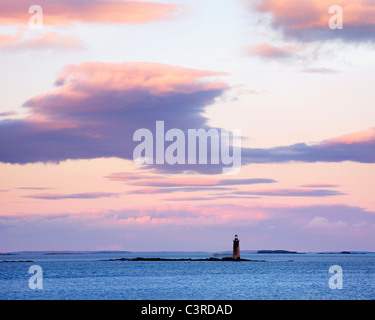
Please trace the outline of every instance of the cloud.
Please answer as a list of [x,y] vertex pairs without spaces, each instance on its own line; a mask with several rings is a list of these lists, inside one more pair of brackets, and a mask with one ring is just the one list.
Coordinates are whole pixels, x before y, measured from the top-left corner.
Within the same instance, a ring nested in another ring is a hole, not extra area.
[[8,111],[6,112],[2,112],[0,113],[0,117],[6,117],[14,115],[18,114],[17,113],[13,111]]
[[[312,186],[308,189],[271,189],[249,190],[245,190],[234,188],[223,188],[219,184],[217,188],[201,187],[167,188],[156,188],[142,189],[130,193],[142,194],[143,192],[148,193],[171,193],[181,191],[186,191],[190,192],[199,191],[217,191],[207,196],[181,197],[173,197],[162,199],[166,201],[194,201],[211,200],[234,199],[247,199],[258,198],[267,196],[274,197],[314,197],[318,198],[345,195],[345,194],[335,190],[321,189],[318,184]],[[333,187],[333,185],[325,185],[328,187]],[[307,186],[301,186],[305,188]]]
[[42,187],[19,187],[15,189],[22,190],[49,190],[54,189],[56,188]]
[[130,180],[135,180],[150,179],[154,179],[162,177],[162,176],[155,174],[145,174],[142,172],[122,172],[118,173],[113,173],[106,176],[104,177],[112,181],[121,181],[126,182]]
[[[375,4],[367,0],[356,0],[354,4],[352,0],[340,0],[333,3],[329,0],[260,0],[252,7],[258,12],[270,15],[270,23],[273,28],[281,31],[285,38],[306,42],[323,41],[336,39],[340,39],[349,42],[373,42],[375,33]],[[343,29],[337,29],[331,30],[329,27],[329,20],[335,13],[329,14],[329,8],[333,5],[338,5],[342,7],[343,11]]]
[[76,199],[95,199],[112,197],[116,197],[120,195],[119,193],[115,193],[95,192],[89,192],[85,193],[65,194],[59,194],[45,193],[26,195],[22,197],[27,198],[38,199],[47,200],[55,200]]
[[301,187],[308,188],[331,188],[338,187],[338,185],[330,184],[320,183],[317,183],[313,184],[307,184],[301,185]]
[[[36,3],[43,9],[43,24],[48,25],[63,25],[77,23],[121,24],[140,24],[155,21],[171,19],[184,7],[176,4],[167,4],[155,2],[135,0],[92,0],[88,1],[84,0],[40,0]],[[32,14],[28,14],[28,9],[33,4],[26,0],[14,0],[8,3],[4,2],[0,2],[0,25],[15,24],[27,24]]]
[[271,45],[267,43],[261,43],[263,44],[254,45],[247,48],[248,53],[252,55],[257,56],[261,58],[269,60],[280,59],[284,60],[287,59],[297,58],[300,56],[298,56],[296,48],[291,46],[286,46],[278,47]]
[[23,250],[41,250],[45,249],[56,250],[93,250],[98,247],[115,243],[122,246],[126,250],[158,251],[163,250],[220,250],[230,249],[233,234],[239,233],[243,249],[261,249],[268,247],[305,251],[350,250],[374,250],[375,213],[356,206],[340,205],[312,205],[306,206],[270,205],[235,205],[231,204],[223,205],[212,204],[200,205],[198,201],[193,206],[190,202],[185,204],[169,203],[165,205],[135,207],[130,209],[118,210],[74,212],[64,212],[54,215],[43,214],[15,215],[0,215],[0,251]]
[[180,197],[172,198],[166,198],[162,200],[166,201],[201,201],[216,200],[216,198],[210,197],[202,197],[197,196],[199,197],[188,197],[178,198]]
[[292,197],[327,197],[332,196],[343,195],[343,193],[337,191],[324,189],[311,189],[307,190],[303,189],[276,189],[272,190],[265,190],[243,191],[236,191],[232,193],[239,195],[248,195],[267,196],[271,196]]
[[341,72],[339,71],[334,69],[326,68],[303,68],[305,69],[301,69],[300,72],[307,73],[325,74],[336,74]]
[[[37,5],[40,9],[29,14],[29,7],[31,10],[32,4],[27,0],[15,0],[8,3],[0,2],[0,26],[17,25],[18,27],[27,25],[31,19],[36,18],[42,23],[42,26],[63,26],[80,23],[89,24],[108,24],[112,25],[141,24],[157,21],[172,19],[185,10],[184,6],[177,4],[167,4],[155,2],[136,0],[55,0],[42,0],[38,1]],[[38,51],[42,50],[55,51],[68,51],[79,50],[84,48],[83,42],[75,35],[61,35],[55,32],[44,32],[42,27],[38,33],[33,32],[31,38],[21,38],[24,29],[15,36],[7,35],[0,35],[0,49],[6,52],[22,51],[26,50]]]
[[[228,179],[194,177],[167,177],[157,174],[125,173],[114,173],[105,177],[112,181],[119,181],[124,182],[130,186],[137,187],[147,187],[145,188],[137,188],[128,192],[128,194],[165,194],[187,192],[196,192],[213,191],[218,192],[207,197],[203,196],[198,197],[180,198],[182,197],[166,198],[162,200],[166,201],[185,201],[190,199],[191,201],[204,200],[211,200],[229,198],[246,198],[233,195],[229,192],[237,190],[236,186],[243,185],[266,184],[278,182],[276,180],[264,178],[250,178]],[[249,199],[254,197],[245,197]]]
[[193,201],[215,201],[225,199],[257,199],[260,197],[250,196],[241,196],[229,195],[222,194],[218,195],[203,196],[191,197],[175,197],[165,198],[161,200],[168,201],[188,201],[186,202]]
[[303,227],[313,229],[331,229],[344,228],[348,226],[347,223],[340,220],[335,222],[330,222],[326,217],[322,217],[316,216]]
[[[86,159],[114,157],[133,160],[133,150],[137,144],[133,140],[133,134],[137,129],[148,128],[155,136],[155,123],[159,120],[165,121],[165,131],[171,128],[178,128],[185,132],[191,128],[209,129],[204,112],[207,107],[229,87],[217,78],[224,73],[172,66],[163,64],[141,62],[113,63],[86,62],[79,65],[70,65],[65,67],[56,80],[57,88],[50,92],[36,96],[25,102],[24,107],[29,109],[29,116],[21,119],[5,119],[0,121],[0,161],[7,163],[59,162],[69,159]],[[311,144],[301,143],[264,149],[260,148],[242,148],[242,164],[259,163],[274,163],[295,161],[306,162],[332,162],[351,161],[363,163],[375,163],[375,128],[359,132],[353,133]],[[187,165],[150,165],[143,168],[161,170],[169,172],[179,172],[184,170],[213,174],[222,173],[222,165]],[[135,184],[141,185],[161,183],[168,184],[167,180],[148,182],[138,180]],[[237,184],[265,183],[273,181],[238,180]],[[233,180],[221,180],[222,184],[233,184]],[[125,178],[115,174],[111,179],[120,179]],[[216,182],[202,181],[198,183],[220,183]],[[128,175],[127,178],[137,179]]]
[[208,81],[208,77],[218,76],[223,74],[205,70],[197,70],[155,63],[136,62],[132,63],[110,63],[86,62],[79,65],[65,66],[56,81],[57,88],[51,92],[34,97],[25,102],[24,106],[30,110],[30,116],[22,119],[0,121],[0,145],[4,146],[0,151],[0,161],[12,163],[49,162],[57,162],[69,159],[87,159],[103,157],[117,157],[127,159],[133,159],[133,150],[136,145],[133,141],[133,134],[137,129],[148,128],[155,132],[155,122],[161,119],[165,121],[166,128],[179,128],[184,131],[190,128],[207,128],[206,119],[203,115],[204,111],[228,86],[220,81]]
[[178,187],[191,186],[195,187],[214,186],[223,186],[246,185],[258,184],[271,183],[275,183],[276,181],[272,179],[259,178],[241,179],[209,179],[197,178],[193,179],[189,178],[172,178],[168,179],[152,179],[148,181],[138,181],[130,183],[135,186],[165,187]]
[[323,141],[323,144],[344,144],[349,145],[354,144],[358,144],[373,143],[375,140],[375,126],[374,128],[370,128],[370,129],[343,135]]
[[[147,188],[136,189],[128,192],[130,194],[157,194],[183,192],[215,191],[229,191],[236,190],[235,186],[242,185],[267,184],[277,182],[276,180],[263,178],[223,179],[214,178],[184,177],[178,177],[166,178],[158,174],[152,175],[145,175],[139,174],[139,178],[136,174],[122,173],[118,173],[116,174],[110,174],[107,178],[113,181],[119,181],[126,182],[128,185],[136,187],[149,187]],[[227,197],[229,195],[224,195],[220,192],[220,198]],[[207,198],[209,200],[218,198],[216,196]],[[236,196],[230,195],[229,196],[234,198]],[[177,201],[175,198],[173,201]]]
[[113,244],[115,245],[110,245],[103,247],[101,247],[103,246],[97,247],[95,251],[123,251],[123,246],[118,244]]
[[74,35],[61,35],[55,32],[46,32],[48,33],[39,34],[34,38],[26,39],[22,39],[19,35],[15,36],[4,36],[0,37],[0,48],[5,51],[11,52],[18,51],[23,51],[27,50],[36,51],[43,51],[47,50],[58,51],[66,51],[79,50],[84,47],[80,39]]
[[184,192],[188,192],[209,191],[230,191],[235,189],[233,188],[221,187],[211,186],[213,187],[197,186],[193,186],[191,187],[180,187],[158,188],[144,188],[136,190],[129,191],[128,194],[163,194],[167,193]]
[[283,146],[266,149],[247,148],[242,150],[243,159],[243,163],[275,163],[295,161],[304,162],[337,162],[350,161],[362,163],[375,163],[375,128],[371,129],[344,135],[335,138],[327,139],[315,144],[298,143],[290,146]]

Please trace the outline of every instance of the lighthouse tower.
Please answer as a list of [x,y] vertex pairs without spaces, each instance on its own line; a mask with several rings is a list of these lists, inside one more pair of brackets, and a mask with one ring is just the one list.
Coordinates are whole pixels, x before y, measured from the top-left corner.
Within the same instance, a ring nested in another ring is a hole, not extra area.
[[236,234],[234,239],[233,242],[233,259],[235,260],[239,260],[240,258],[240,253],[239,242],[238,235]]

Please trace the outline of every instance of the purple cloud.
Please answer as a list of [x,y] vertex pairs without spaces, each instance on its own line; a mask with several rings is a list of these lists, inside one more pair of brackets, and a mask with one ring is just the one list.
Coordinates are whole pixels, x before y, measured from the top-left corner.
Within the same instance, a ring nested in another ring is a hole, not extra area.
[[285,60],[299,58],[298,51],[296,48],[289,46],[277,47],[266,43],[250,46],[246,49],[250,55],[256,56],[266,60],[271,60],[278,59]]
[[277,206],[214,205],[198,205],[193,208],[190,204],[185,206],[175,203],[179,210],[157,207],[127,210],[112,210],[94,214],[87,212],[64,213],[53,216],[47,215],[9,215],[0,217],[0,250],[4,252],[23,250],[94,250],[108,242],[119,244],[126,250],[152,251],[169,250],[230,250],[233,232],[240,234],[242,249],[265,249],[270,248],[302,251],[353,250],[375,250],[374,239],[375,213],[360,207],[345,205]]
[[[350,1],[338,1],[338,3],[333,3],[329,0],[305,0],[302,2],[299,0],[289,0],[284,2],[277,0],[261,0],[254,3],[253,8],[255,11],[270,17],[270,24],[272,28],[281,32],[284,37],[290,39],[305,42],[311,42],[332,40],[339,39],[348,42],[373,42],[375,31],[375,20],[374,16],[375,6],[371,1],[365,0],[356,0],[355,5]],[[343,29],[335,28],[331,29],[329,23],[331,19],[336,23],[342,18],[343,24]],[[334,5],[339,5],[332,8],[331,12],[328,10]]]
[[17,114],[16,112],[12,111],[9,111],[5,112],[0,112],[0,117],[4,117],[11,116]]
[[239,195],[248,195],[267,196],[271,196],[292,197],[326,197],[331,196],[344,195],[345,194],[338,191],[325,189],[312,189],[308,190],[302,189],[278,189],[274,190],[266,190],[244,191],[236,191],[232,193]]
[[[137,144],[133,140],[133,133],[140,128],[149,128],[154,134],[156,121],[163,120],[166,126],[165,130],[178,128],[184,131],[191,128],[209,129],[204,113],[206,107],[210,104],[229,87],[220,81],[201,81],[202,78],[222,74],[209,71],[198,70],[153,63],[92,63],[88,62],[77,66],[66,66],[56,81],[58,88],[52,92],[29,99],[24,105],[30,110],[31,116],[23,119],[7,119],[0,121],[0,161],[6,163],[58,162],[69,159],[90,159],[104,157],[116,157],[132,160],[134,148]],[[273,163],[294,161],[309,162],[332,162],[351,161],[365,163],[375,163],[375,137],[374,130],[369,130],[360,140],[357,133],[337,139],[330,139],[314,145],[303,143],[266,149],[256,148],[242,148],[242,164],[259,163]],[[180,172],[186,170],[214,174],[222,172],[222,165],[150,165],[143,167],[171,172]],[[239,183],[250,184],[255,181],[244,181]],[[230,184],[233,182],[221,181]]]
[[373,128],[368,130],[326,140],[316,144],[310,145],[303,143],[266,149],[259,149],[251,148],[243,149],[243,162],[248,163],[274,163],[294,161],[307,162],[337,162],[350,161],[362,163],[375,163],[375,129]]
[[190,128],[207,128],[206,119],[202,114],[206,106],[213,102],[228,86],[220,82],[202,82],[201,78],[220,74],[209,71],[204,71],[153,63],[86,63],[76,66],[69,66],[64,69],[56,82],[59,86],[55,91],[29,99],[24,105],[31,111],[32,117],[21,119],[0,121],[0,162],[12,163],[57,162],[69,159],[89,159],[101,157],[117,157],[127,159],[133,159],[133,151],[136,144],[133,140],[133,133],[140,128],[148,128],[155,131],[155,121],[164,120],[167,128],[179,128],[184,131]]
[[46,200],[55,200],[76,199],[95,199],[113,197],[117,197],[121,194],[117,193],[116,193],[94,192],[89,192],[85,193],[65,194],[56,194],[48,193],[34,194],[22,196],[25,198],[39,199]]
[[183,187],[187,186],[194,187],[199,187],[210,186],[214,187],[227,186],[241,185],[264,184],[273,183],[278,182],[272,179],[258,178],[252,178],[248,179],[227,179],[211,180],[199,179],[191,181],[188,179],[165,179],[161,180],[153,179],[144,181],[138,181],[130,184],[137,186],[162,187]]
[[142,189],[129,191],[128,194],[163,194],[167,193],[184,192],[210,191],[214,190],[217,191],[230,191],[235,189],[236,188],[220,187],[214,186],[210,187],[204,186],[193,186],[189,187],[179,187],[157,188],[144,188]]
[[168,201],[177,201],[175,202],[182,201],[216,201],[222,199],[258,199],[261,197],[253,196],[241,196],[222,194],[214,194],[216,195],[212,195],[204,197],[203,196],[199,197],[183,197],[165,198],[161,200]]
[[320,183],[317,183],[313,184],[305,184],[300,186],[300,187],[307,188],[334,188],[339,186],[340,185],[328,184]]

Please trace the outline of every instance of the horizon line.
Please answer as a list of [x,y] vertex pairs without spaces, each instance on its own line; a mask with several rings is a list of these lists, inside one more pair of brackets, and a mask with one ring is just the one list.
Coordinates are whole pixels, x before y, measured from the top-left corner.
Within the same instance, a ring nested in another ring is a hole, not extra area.
[[[147,251],[141,251],[119,250],[19,250],[21,251],[16,251],[0,252],[0,255],[14,254],[37,253],[41,253],[46,254],[50,253],[55,254],[75,254],[106,253],[213,253],[211,254],[218,253],[233,253],[229,250],[219,251],[213,251],[191,250],[169,250]],[[281,249],[246,249],[240,251],[243,253],[258,253],[261,251],[270,251],[270,254],[277,254],[277,251],[280,251],[280,254],[286,254],[290,253],[293,254],[316,253],[336,253],[340,254],[345,253],[375,253],[375,251],[361,250],[340,250],[318,251],[300,251]]]

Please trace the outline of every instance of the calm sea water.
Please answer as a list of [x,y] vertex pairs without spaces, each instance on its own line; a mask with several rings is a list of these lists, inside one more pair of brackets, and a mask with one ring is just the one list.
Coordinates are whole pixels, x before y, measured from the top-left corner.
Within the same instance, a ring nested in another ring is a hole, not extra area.
[[[56,300],[65,299],[132,299],[152,300],[159,299],[195,299],[199,300],[236,299],[310,299],[314,300],[341,299],[354,299],[375,300],[375,254],[241,254],[242,258],[262,260],[267,262],[237,262],[225,261],[221,262],[175,261],[162,262],[152,261],[101,261],[105,259],[128,257],[150,257],[154,256],[172,258],[209,258],[211,254],[197,253],[158,254],[82,254],[60,255],[19,255],[1,256],[0,260],[33,260],[33,262],[0,262],[0,299],[52,299]],[[39,265],[43,271],[43,290],[33,290],[29,288],[29,280],[32,275],[28,273],[30,265]],[[331,265],[339,265],[343,271],[343,289],[330,289],[328,282],[332,274],[328,272]]]

